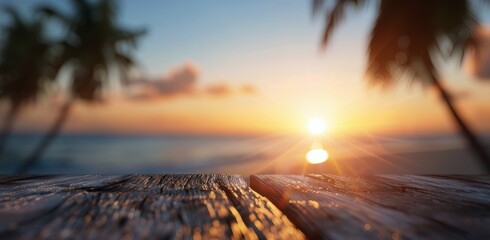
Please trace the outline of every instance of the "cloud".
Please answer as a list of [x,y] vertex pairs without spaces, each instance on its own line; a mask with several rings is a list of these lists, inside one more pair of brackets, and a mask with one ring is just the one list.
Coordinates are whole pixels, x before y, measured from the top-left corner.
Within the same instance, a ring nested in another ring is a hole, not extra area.
[[257,89],[254,85],[248,84],[244,84],[240,86],[235,87],[223,82],[219,83],[210,85],[205,88],[205,92],[209,95],[214,96],[229,96],[235,94],[239,94],[252,95],[257,94],[258,90]]
[[242,84],[241,90],[243,93],[252,95],[253,94],[257,94],[258,92],[257,88],[253,85],[249,84],[244,84],[243,86]]
[[232,87],[225,83],[220,83],[212,85],[211,85],[205,88],[205,92],[210,95],[217,96],[227,96],[232,94],[233,92],[233,91]]
[[215,97],[220,97],[229,96],[237,94],[255,94],[257,91],[256,87],[250,84],[245,84],[239,87],[233,86],[225,82],[221,82],[202,86],[199,86],[199,79],[202,77],[198,67],[194,64],[190,63],[185,63],[171,70],[166,74],[159,77],[149,78],[133,78],[128,81],[129,88],[128,93],[128,98],[134,100],[152,100],[162,98],[171,98],[194,97],[202,96]]
[[149,99],[157,97],[173,97],[181,95],[191,95],[196,92],[196,84],[200,74],[199,70],[193,63],[187,63],[175,68],[168,73],[160,77],[152,78],[137,78],[130,81],[129,84],[136,88],[136,93],[130,95],[131,98],[136,99]]
[[476,49],[471,51],[467,58],[466,64],[466,69],[474,76],[480,79],[485,80],[490,80],[490,26],[482,26],[477,28],[474,33],[475,41],[477,45]]

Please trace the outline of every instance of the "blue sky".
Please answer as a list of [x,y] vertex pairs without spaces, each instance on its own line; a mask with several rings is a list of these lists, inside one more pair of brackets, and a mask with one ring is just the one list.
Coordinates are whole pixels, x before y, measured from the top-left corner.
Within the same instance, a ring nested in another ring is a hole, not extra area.
[[[234,78],[238,74],[232,69],[227,69],[231,65],[239,65],[245,67],[255,67],[253,63],[262,64],[280,53],[303,54],[310,58],[320,58],[318,45],[322,26],[322,19],[313,19],[311,15],[310,3],[306,1],[249,1],[245,2],[215,1],[211,3],[202,1],[160,1],[156,0],[140,1],[133,1],[125,0],[121,2],[120,22],[129,27],[145,27],[149,33],[142,39],[138,52],[138,58],[143,67],[152,74],[159,74],[184,61],[193,61],[204,69],[206,78]],[[361,37],[367,27],[372,14],[361,14],[356,24],[346,24],[341,32],[351,32],[350,36],[339,34],[340,42]],[[7,0],[6,3],[16,6],[26,13],[40,2],[52,4],[63,9],[68,9],[68,1]],[[242,79],[247,77],[240,73]],[[317,66],[322,66],[319,61]]]
[[[211,3],[203,1],[168,1],[150,0],[142,1],[120,0],[120,21],[130,27],[146,27],[150,33],[143,39],[139,54],[149,69],[157,69],[162,67],[158,64],[171,65],[182,59],[208,60],[212,55],[217,59],[227,58],[221,55],[255,48],[268,47],[272,44],[290,44],[301,43],[312,45],[314,49],[318,49],[314,43],[318,43],[323,25],[322,19],[314,19],[311,15],[311,6],[310,1],[297,1],[293,0],[275,1],[232,1],[218,0]],[[369,7],[367,13],[355,13],[355,18],[342,25],[339,32],[350,32],[349,36],[340,36],[343,40],[360,38],[369,26],[374,16],[373,8]],[[47,3],[68,10],[69,1],[49,0],[2,0],[3,4],[13,5],[27,14],[37,5],[41,3]],[[479,18],[485,23],[490,22],[490,14],[485,14],[489,7],[479,8]],[[344,35],[340,33],[335,35]]]
[[[236,78],[247,78],[243,71],[236,71],[236,66],[251,67],[250,72],[261,72],[258,66],[272,59],[278,62],[277,55],[313,59],[309,71],[317,72],[318,68],[325,68],[325,64],[329,65],[328,55],[335,56],[337,51],[341,52],[353,47],[359,50],[360,57],[364,53],[361,42],[365,40],[374,16],[373,6],[361,13],[355,12],[355,18],[350,18],[341,25],[335,35],[327,56],[319,51],[319,42],[323,25],[323,19],[311,17],[311,1],[286,0],[282,1],[230,1],[220,0],[211,2],[201,1],[168,1],[150,0],[142,1],[120,0],[120,22],[129,27],[145,27],[149,32],[141,41],[137,54],[139,61],[146,71],[152,74],[160,74],[184,61],[193,61],[204,69],[206,79],[227,78],[232,81]],[[49,0],[3,0],[4,3],[14,5],[26,13],[39,3],[48,3],[68,10],[69,1]],[[484,14],[488,7],[479,10],[482,22],[490,22],[490,14]],[[286,62],[278,67],[294,63],[294,61]],[[360,60],[357,65],[362,64],[362,58],[355,58]],[[257,78],[252,73],[249,78]],[[267,71],[278,71],[272,68]],[[246,81],[260,81],[252,79]]]

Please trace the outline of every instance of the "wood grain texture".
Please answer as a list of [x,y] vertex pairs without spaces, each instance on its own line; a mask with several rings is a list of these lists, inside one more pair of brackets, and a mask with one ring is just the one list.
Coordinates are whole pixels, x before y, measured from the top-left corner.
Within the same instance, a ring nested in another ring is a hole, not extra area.
[[251,188],[269,199],[310,239],[490,239],[490,176],[425,176],[403,175],[370,176],[352,177],[333,175],[257,175],[250,178]]
[[202,175],[144,175],[110,176],[89,175],[77,176],[0,176],[0,239],[170,239],[208,239],[212,238],[251,239],[279,238],[286,239],[303,239],[304,237],[278,209],[266,199],[252,191],[239,175],[223,175],[206,174]]

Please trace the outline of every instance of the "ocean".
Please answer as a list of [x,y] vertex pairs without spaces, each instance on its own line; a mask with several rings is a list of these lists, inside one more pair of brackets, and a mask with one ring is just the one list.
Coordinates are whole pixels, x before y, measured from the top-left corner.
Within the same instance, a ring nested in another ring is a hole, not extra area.
[[[405,173],[428,174],[479,174],[483,172],[477,160],[467,148],[464,141],[456,135],[385,136],[341,137],[326,137],[319,139],[302,136],[186,136],[131,136],[109,135],[79,135],[74,134],[59,136],[48,149],[31,172],[45,174],[115,174],[148,173],[236,173],[244,175],[271,173],[276,174],[325,173],[348,174],[398,174]],[[9,140],[4,156],[0,160],[0,174],[12,173],[40,140],[40,135],[24,135],[13,135]],[[325,163],[313,165],[306,162],[305,155],[314,140],[319,140],[330,155]],[[490,135],[486,135],[481,137],[490,147]]]

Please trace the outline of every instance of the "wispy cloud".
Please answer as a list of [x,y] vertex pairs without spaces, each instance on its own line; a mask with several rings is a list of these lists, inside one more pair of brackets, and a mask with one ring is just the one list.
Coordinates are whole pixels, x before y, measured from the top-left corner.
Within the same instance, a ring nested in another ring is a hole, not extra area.
[[199,80],[201,77],[201,73],[198,67],[192,63],[185,63],[180,66],[174,68],[164,75],[157,77],[142,77],[130,79],[129,84],[130,89],[129,98],[135,100],[151,100],[163,98],[195,97],[200,96],[223,97],[238,94],[253,94],[257,93],[256,87],[250,84],[246,84],[242,86],[233,86],[225,82],[220,82],[203,86],[199,86]]
[[187,63],[173,69],[166,74],[162,76],[150,78],[136,78],[129,81],[129,84],[135,89],[135,93],[130,94],[130,98],[139,100],[146,99],[152,99],[156,97],[173,97],[185,95],[193,95],[196,91],[196,84],[200,75],[199,69],[193,63]]
[[225,83],[219,83],[211,85],[210,85],[205,88],[205,92],[210,95],[215,96],[227,96],[232,94],[233,92],[233,90],[231,86]]
[[241,90],[243,93],[248,94],[254,94],[258,93],[258,89],[253,85],[249,84],[244,84],[243,86],[242,84]]
[[239,94],[252,95],[257,93],[258,92],[257,88],[253,85],[249,84],[245,84],[241,86],[232,86],[224,82],[223,82],[218,83],[209,85],[204,89],[206,94],[213,96],[227,96]]

